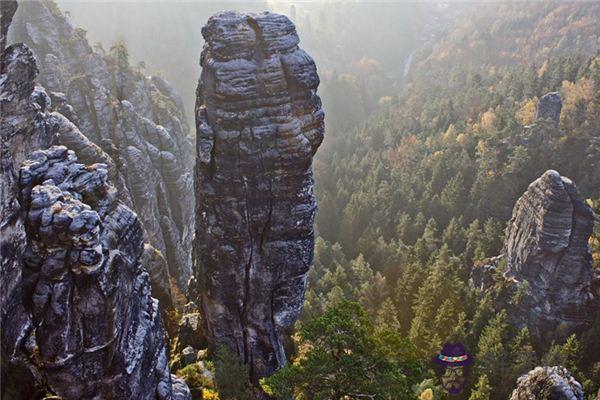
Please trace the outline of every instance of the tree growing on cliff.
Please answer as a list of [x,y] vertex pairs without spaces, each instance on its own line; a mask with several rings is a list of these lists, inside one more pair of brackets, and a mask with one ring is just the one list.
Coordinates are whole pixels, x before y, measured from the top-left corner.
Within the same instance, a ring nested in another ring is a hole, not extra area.
[[321,399],[326,400],[370,398],[385,399],[408,399],[413,397],[412,387],[420,370],[411,344],[388,329],[376,330],[359,303],[343,301],[329,309],[322,315],[302,325],[299,330],[299,356],[295,361],[261,382],[263,389],[272,396],[279,398],[287,398],[293,396],[298,399]]

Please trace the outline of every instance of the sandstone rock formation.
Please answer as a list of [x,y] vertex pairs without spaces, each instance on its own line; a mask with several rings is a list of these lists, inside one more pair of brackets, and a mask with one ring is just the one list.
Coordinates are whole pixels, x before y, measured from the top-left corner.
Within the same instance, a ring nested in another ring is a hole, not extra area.
[[168,366],[168,351],[161,323],[158,301],[151,297],[149,277],[140,263],[144,248],[142,227],[134,213],[118,201],[116,189],[108,182],[108,171],[104,164],[85,165],[78,163],[75,153],[62,146],[54,146],[49,149],[32,152],[20,170],[20,200],[26,220],[27,244],[23,260],[24,301],[32,316],[32,329],[28,340],[39,349],[38,369],[54,392],[67,399],[94,398],[114,398],[167,399],[172,396],[171,379]]
[[[55,102],[56,110],[62,112],[84,135],[65,138],[64,144],[69,146],[84,162],[101,162],[92,158],[101,158],[110,166],[111,179],[119,190],[119,199],[137,213],[143,225],[147,241],[158,250],[168,266],[166,274],[174,278],[183,292],[187,292],[187,282],[191,275],[191,256],[194,202],[192,170],[193,160],[193,147],[188,137],[189,131],[183,112],[182,102],[168,83],[157,77],[145,77],[139,69],[130,66],[125,47],[117,44],[106,55],[101,48],[92,49],[85,37],[85,31],[73,28],[53,2],[22,2],[11,31],[15,40],[22,41],[32,48],[39,60],[41,81]],[[163,292],[170,283],[166,282],[152,282]],[[166,276],[164,272],[156,271],[152,277]],[[88,149],[85,155],[82,150]]]
[[[21,259],[26,247],[26,232],[20,204],[17,199],[19,190],[18,179],[18,172],[20,164],[30,152],[40,148],[44,148],[54,143],[56,136],[49,126],[44,123],[45,112],[32,98],[41,91],[34,91],[34,78],[38,72],[32,52],[25,45],[12,45],[2,53],[2,69],[0,77],[0,249],[0,273],[2,290],[0,290],[1,358],[0,372],[1,398],[34,399],[42,379],[21,348],[32,326],[31,315],[26,311],[22,301],[23,293],[22,266]],[[4,2],[2,2],[2,25],[4,30],[5,20],[10,14],[5,14]]]
[[551,119],[553,122],[558,123],[560,118],[560,115],[562,107],[562,102],[560,96],[558,92],[550,92],[540,98],[536,111],[535,119]]
[[506,230],[505,253],[506,265],[505,276],[515,281],[523,289],[525,296],[514,306],[515,310],[511,314],[518,326],[528,326],[531,333],[538,337],[557,335],[563,336],[588,323],[591,312],[588,308],[592,296],[590,289],[592,274],[592,261],[588,241],[593,229],[594,217],[592,210],[584,201],[573,182],[550,169],[532,183],[515,205],[512,218]]
[[[191,399],[187,386],[169,373],[167,348],[157,302],[150,294],[149,276],[141,263],[144,247],[144,235],[138,216],[120,201],[118,191],[110,182],[111,164],[98,163],[87,165],[80,163],[75,153],[63,146],[52,146],[67,137],[80,144],[82,154],[92,155],[95,147],[87,147],[83,135],[65,116],[51,111],[52,98],[34,82],[38,72],[33,52],[24,44],[15,44],[4,50],[0,84],[0,121],[1,135],[0,182],[1,314],[1,397],[9,399],[37,399],[52,391],[65,399],[103,398],[126,399]],[[3,34],[7,15],[3,6],[2,22]]]
[[17,4],[16,0],[8,0],[0,2],[0,53],[3,52],[6,47],[7,42],[8,30],[11,23],[14,15],[17,9]]
[[298,47],[299,40],[294,26],[287,17],[271,13],[251,14],[224,12],[212,16],[202,31],[206,43],[201,56],[202,75],[199,83],[196,113],[197,139],[196,187],[197,193],[195,258],[196,294],[199,300],[210,346],[227,345],[249,365],[251,380],[255,383],[286,362],[281,338],[297,319],[303,304],[307,273],[312,261],[314,239],[313,224],[316,208],[311,167],[312,158],[323,138],[324,116],[316,91],[319,81],[313,59]]
[[536,367],[535,369],[518,378],[517,382],[517,386],[512,393],[511,400],[583,400],[583,393],[581,384],[572,377],[564,367]]
[[474,265],[471,271],[469,281],[469,286],[478,290],[484,291],[489,288],[493,285],[494,274],[496,273],[498,264],[503,259],[502,255],[482,260]]

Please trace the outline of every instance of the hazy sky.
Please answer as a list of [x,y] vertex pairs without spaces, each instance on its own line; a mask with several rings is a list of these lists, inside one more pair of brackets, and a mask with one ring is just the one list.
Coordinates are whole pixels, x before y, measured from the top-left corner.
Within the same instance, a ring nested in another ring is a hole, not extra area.
[[201,28],[213,13],[228,9],[257,12],[267,10],[287,14],[296,24],[301,40],[301,46],[313,56],[323,77],[334,71],[341,73],[354,73],[353,68],[364,59],[372,60],[383,67],[382,73],[394,80],[402,75],[405,63],[410,53],[431,37],[439,26],[440,11],[439,3],[393,2],[267,1],[176,1],[172,0],[154,1],[81,1],[57,0],[58,4],[67,15],[72,25],[85,29],[91,46],[99,42],[106,51],[117,41],[122,40],[127,46],[132,64],[144,61],[147,74],[159,75],[168,79],[182,96],[189,117],[193,108],[196,84],[200,73],[199,58],[203,43]]

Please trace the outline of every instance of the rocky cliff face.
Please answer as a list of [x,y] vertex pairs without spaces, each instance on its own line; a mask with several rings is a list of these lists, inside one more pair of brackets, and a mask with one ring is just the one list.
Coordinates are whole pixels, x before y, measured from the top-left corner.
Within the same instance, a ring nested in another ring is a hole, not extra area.
[[20,201],[25,218],[27,245],[23,260],[23,300],[32,317],[32,329],[24,345],[37,347],[36,366],[51,390],[66,399],[111,398],[167,399],[173,396],[168,364],[168,352],[157,301],[151,297],[149,277],[141,263],[144,246],[142,226],[134,213],[117,200],[117,191],[108,181],[108,171],[104,164],[86,165],[79,163],[74,153],[63,146],[54,146],[49,149],[33,152],[20,168]]
[[196,122],[197,136],[196,189],[197,193],[195,246],[197,289],[209,343],[213,346],[226,345],[249,365],[251,378],[254,383],[287,362],[280,337],[297,320],[303,303],[307,273],[312,260],[313,246],[313,222],[316,208],[311,167],[312,157],[323,139],[324,115],[316,91],[319,81],[313,59],[298,47],[299,40],[294,26],[287,17],[271,13],[251,14],[224,12],[211,17],[202,31],[206,43],[201,56],[202,73],[197,92]]
[[[31,151],[51,145],[57,138],[50,126],[44,123],[44,112],[35,99],[40,97],[41,92],[35,89],[34,80],[37,70],[32,52],[24,45],[14,45],[5,50],[1,48],[2,68],[0,78],[0,202],[0,259],[2,288],[0,292],[1,344],[1,373],[2,391],[0,397],[4,398],[12,393],[10,386],[21,396],[16,398],[34,398],[35,390],[34,383],[39,384],[41,380],[35,369],[19,349],[31,328],[31,318],[22,301],[23,293],[22,265],[21,260],[26,247],[26,231],[20,203],[17,199],[19,191],[18,172],[20,164]],[[3,38],[10,22],[11,14],[6,6],[9,2],[1,2]]]
[[532,184],[517,202],[513,211],[513,216],[506,230],[505,255],[507,264],[505,276],[517,282],[518,286],[523,289],[525,295],[515,306],[513,316],[519,326],[528,326],[533,335],[539,337],[557,335],[563,336],[588,323],[591,312],[588,307],[592,297],[590,290],[592,275],[592,261],[588,241],[593,229],[594,217],[592,210],[584,201],[573,182],[550,169]]
[[[12,28],[14,39],[24,42],[33,49],[39,61],[41,81],[51,96],[57,110],[64,114],[83,134],[76,137],[65,137],[65,142],[84,162],[99,162],[99,158],[109,164],[112,180],[118,188],[120,200],[138,213],[148,241],[158,252],[149,251],[148,256],[154,255],[167,261],[168,271],[154,270],[153,277],[172,276],[183,291],[187,291],[187,282],[191,274],[191,248],[194,219],[193,215],[194,203],[192,170],[193,160],[193,147],[188,137],[188,127],[183,114],[182,102],[167,82],[157,77],[145,77],[140,70],[130,66],[125,48],[118,44],[107,54],[100,48],[92,49],[85,38],[85,31],[72,28],[53,2],[22,2]],[[153,282],[160,292],[168,291],[169,281]],[[154,266],[159,268],[161,264],[155,261]]]
[[[95,147],[85,147],[86,139],[66,117],[51,110],[52,99],[43,88],[34,84],[38,71],[32,51],[24,44],[16,44],[3,51],[0,84],[1,169],[0,224],[0,241],[2,260],[1,322],[2,326],[1,355],[1,398],[36,399],[51,391],[66,399],[101,398],[130,399],[191,399],[186,385],[169,374],[168,353],[157,301],[150,296],[149,274],[143,269],[144,239],[142,226],[136,214],[120,201],[118,190],[110,183],[111,163],[81,164],[75,153],[63,146],[50,146],[68,138],[81,145],[80,152],[93,158],[106,158],[101,152],[93,156]],[[2,33],[7,15],[2,1]]]
[[564,367],[538,367],[517,379],[517,386],[514,390],[511,396],[511,400],[528,400],[532,399],[541,400],[583,400],[583,392],[581,384],[572,377]]

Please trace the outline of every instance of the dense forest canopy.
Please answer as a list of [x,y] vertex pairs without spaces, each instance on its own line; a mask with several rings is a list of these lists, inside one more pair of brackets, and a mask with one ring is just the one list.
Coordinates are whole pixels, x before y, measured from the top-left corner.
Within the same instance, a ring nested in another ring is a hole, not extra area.
[[[505,227],[516,201],[532,181],[551,168],[572,179],[597,213],[600,183],[599,83],[600,63],[597,22],[600,10],[597,4],[544,4],[505,4],[481,6],[448,29],[439,42],[418,51],[406,84],[391,98],[382,99],[382,108],[350,129],[342,123],[353,118],[357,97],[338,95],[335,111],[348,110],[344,117],[336,114],[325,146],[315,163],[320,211],[316,220],[320,234],[305,307],[306,322],[343,298],[361,302],[375,323],[409,336],[423,362],[448,340],[463,340],[480,360],[472,372],[473,398],[505,398],[513,388],[502,383],[511,382],[533,366],[550,362],[568,364],[593,399],[600,383],[598,359],[583,350],[599,340],[596,327],[579,336],[549,346],[532,340],[527,331],[514,331],[498,304],[504,287],[498,286],[494,295],[479,296],[467,283],[472,266],[502,252]],[[558,92],[564,102],[559,122],[535,119],[536,107],[541,97],[549,92]],[[598,228],[592,242],[596,268],[598,268]],[[499,367],[499,358],[505,358],[511,368]],[[434,388],[435,398],[443,394]]]

